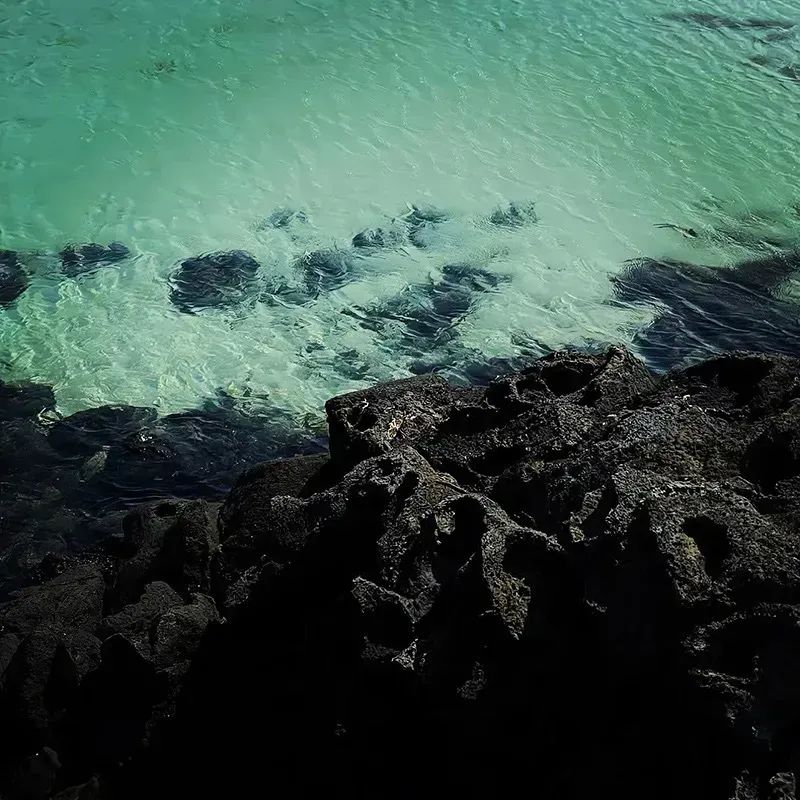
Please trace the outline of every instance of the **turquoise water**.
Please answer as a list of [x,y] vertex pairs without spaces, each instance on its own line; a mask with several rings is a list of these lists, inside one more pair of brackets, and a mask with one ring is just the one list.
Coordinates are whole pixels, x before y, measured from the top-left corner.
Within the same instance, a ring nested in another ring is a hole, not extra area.
[[[318,414],[325,399],[341,391],[406,373],[415,357],[384,332],[367,329],[348,310],[386,300],[410,285],[424,283],[452,261],[486,264],[508,280],[483,296],[457,325],[462,347],[489,357],[509,355],[533,342],[542,348],[594,342],[629,342],[655,309],[614,305],[609,279],[627,259],[645,255],[724,265],[749,256],[725,231],[799,233],[800,82],[791,78],[791,66],[800,60],[800,30],[706,25],[667,18],[664,13],[705,12],[737,19],[764,18],[800,23],[798,2],[667,3],[650,0],[491,0],[481,4],[457,0],[189,2],[185,0],[0,0],[0,246],[22,252],[33,282],[12,308],[0,309],[0,378],[52,383],[62,413],[108,403],[150,404],[164,413],[196,405],[219,390],[255,394],[293,415]],[[314,248],[346,247],[354,233],[405,212],[408,203],[430,203],[447,210],[451,218],[431,249],[401,248],[362,261],[357,279],[306,304],[259,301],[190,315],[170,304],[170,278],[182,258],[235,247],[253,253],[267,277],[292,279],[294,257]],[[70,242],[125,242],[134,257],[77,278],[64,277],[54,253]],[[505,230],[487,222],[494,208],[509,201],[535,201],[539,223]],[[263,219],[280,206],[304,209],[310,220],[295,236],[263,226]],[[695,241],[653,225],[668,220],[704,233]]]

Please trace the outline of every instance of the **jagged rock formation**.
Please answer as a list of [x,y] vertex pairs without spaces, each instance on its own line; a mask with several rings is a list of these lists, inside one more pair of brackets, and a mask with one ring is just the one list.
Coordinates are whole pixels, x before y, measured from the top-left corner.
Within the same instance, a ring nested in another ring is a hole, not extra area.
[[614,348],[602,356],[560,352],[480,389],[456,388],[435,377],[414,377],[329,401],[330,455],[269,462],[246,473],[221,507],[202,501],[163,502],[129,514],[111,566],[60,561],[49,566],[57,576],[0,607],[4,780],[10,797],[137,797],[302,796],[403,797],[433,794],[497,797],[520,791],[537,798],[634,797],[773,800],[794,797],[800,750],[800,362],[787,357],[726,355],[657,380],[629,353]]

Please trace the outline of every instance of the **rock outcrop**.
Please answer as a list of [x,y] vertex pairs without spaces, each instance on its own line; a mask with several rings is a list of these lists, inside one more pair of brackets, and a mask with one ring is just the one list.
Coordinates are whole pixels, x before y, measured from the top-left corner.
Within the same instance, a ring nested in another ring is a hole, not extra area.
[[743,353],[723,356],[658,379],[626,351],[613,348],[604,354],[556,353],[482,388],[457,388],[435,377],[412,378],[335,398],[328,403],[330,454],[265,463],[245,473],[222,506],[204,501],[161,501],[128,514],[112,558],[100,564],[78,557],[55,576],[0,606],[0,681],[3,715],[2,777],[9,797],[139,797],[296,796],[403,797],[433,794],[498,797],[521,790],[537,798],[793,798],[800,769],[800,360]]

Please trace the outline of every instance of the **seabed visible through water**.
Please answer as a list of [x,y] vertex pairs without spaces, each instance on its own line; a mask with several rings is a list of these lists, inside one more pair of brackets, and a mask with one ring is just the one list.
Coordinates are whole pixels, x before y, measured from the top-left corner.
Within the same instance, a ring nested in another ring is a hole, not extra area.
[[[0,312],[0,379],[52,384],[62,415],[106,404],[146,405],[165,415],[224,397],[269,406],[299,423],[315,424],[327,397],[371,383],[430,368],[461,379],[489,361],[561,347],[628,343],[662,312],[661,303],[621,301],[612,281],[632,258],[661,258],[719,267],[792,251],[800,235],[797,157],[800,134],[800,9],[792,2],[511,1],[274,2],[18,0],[0,3],[0,183],[0,247],[16,251],[30,286]],[[181,303],[181,263],[198,255],[235,249],[248,252],[258,266],[219,303]],[[58,252],[88,242],[125,244],[129,257],[66,270]],[[781,328],[800,294],[790,270],[766,289],[781,302],[776,338],[792,343],[798,327]],[[378,227],[386,233],[385,247],[353,248],[353,235]],[[688,355],[708,355],[717,344],[701,337]],[[760,295],[747,311],[758,319],[769,313]],[[415,217],[412,208],[435,210],[434,220]],[[693,230],[691,237],[661,222]]]

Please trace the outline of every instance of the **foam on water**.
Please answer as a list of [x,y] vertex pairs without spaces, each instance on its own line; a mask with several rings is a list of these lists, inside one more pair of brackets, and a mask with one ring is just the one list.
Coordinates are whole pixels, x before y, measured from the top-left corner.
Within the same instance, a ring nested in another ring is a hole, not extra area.
[[[625,260],[646,254],[723,265],[748,255],[723,236],[700,243],[652,226],[665,220],[701,229],[759,227],[800,234],[796,212],[800,85],[784,67],[799,59],[800,29],[774,41],[758,28],[715,28],[662,17],[665,12],[705,11],[723,16],[800,21],[798,3],[730,0],[709,4],[632,0],[494,0],[480,4],[463,0],[195,2],[180,0],[0,0],[0,248],[56,252],[68,242],[124,241],[135,257],[78,278],[65,278],[54,258],[27,256],[33,284],[11,309],[0,309],[0,378],[50,382],[64,413],[109,402],[153,405],[165,412],[195,405],[221,388],[269,396],[270,403],[298,415],[319,411],[325,398],[365,383],[406,374],[414,357],[342,310],[365,307],[438,275],[446,262],[486,263],[511,280],[481,298],[458,327],[464,346],[490,356],[510,355],[525,341],[547,346],[629,340],[653,311],[611,303],[610,277]],[[240,308],[182,315],[169,301],[170,275],[182,258],[232,247],[251,251],[269,276],[292,277],[292,260],[309,248],[347,245],[354,232],[402,213],[408,202],[436,204],[452,213],[435,247],[378,254],[361,262],[358,279],[305,305],[253,302]],[[510,200],[535,200],[539,224],[505,230],[487,223],[493,208]],[[310,221],[295,238],[259,224],[278,205],[307,209]],[[742,219],[764,210],[768,220]]]

